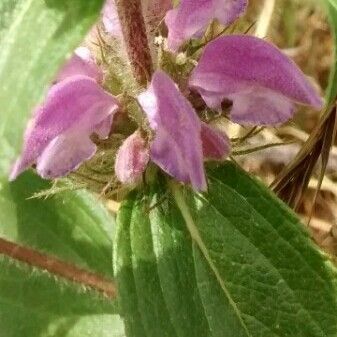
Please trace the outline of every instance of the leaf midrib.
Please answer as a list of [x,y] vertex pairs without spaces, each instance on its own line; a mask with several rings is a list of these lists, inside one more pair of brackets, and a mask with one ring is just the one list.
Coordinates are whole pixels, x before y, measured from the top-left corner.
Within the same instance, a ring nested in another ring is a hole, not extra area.
[[[290,286],[283,276],[279,271],[273,264],[271,260],[262,252],[260,250],[257,246],[252,243],[248,237],[238,229],[237,229],[243,237],[245,237],[250,244],[259,252],[268,263],[273,270],[274,270],[281,280],[283,280],[288,289],[293,296],[296,301],[307,314],[311,317],[311,321],[316,323],[315,324],[326,337],[328,336],[322,328],[322,327],[314,317],[312,316],[311,311],[306,308],[303,303],[299,300],[294,291]],[[250,203],[242,196],[233,189],[228,186],[224,184],[220,181],[212,177],[212,179],[216,180],[218,183],[222,184],[223,188],[226,188],[236,195],[240,198],[244,200],[252,207],[254,211],[262,217],[265,221],[269,223],[269,222],[262,214],[257,211],[251,203]],[[222,217],[225,217],[222,213],[215,205],[211,204],[208,200],[203,197],[199,196],[205,202],[211,207]],[[297,249],[296,249],[287,241],[273,228],[273,229],[285,243],[289,244],[290,247],[298,253]],[[310,270],[312,270],[311,266],[307,264],[307,260],[306,262],[300,254],[298,254],[302,261],[308,266]],[[319,274],[315,270],[315,275],[319,277],[319,278],[324,284],[324,281]],[[233,224],[230,219],[226,218],[228,222],[230,222],[233,227]]]
[[[232,193],[234,192],[237,196],[245,201],[253,208],[256,213],[260,216],[268,223],[270,223],[268,219],[254,207],[254,205],[248,200],[249,199],[244,197],[236,191],[236,190],[225,184],[220,180],[212,176],[211,179],[212,179],[223,186],[225,188],[229,189]],[[313,269],[303,257],[299,250],[295,247],[294,247],[292,243],[284,239],[280,232],[278,231],[272,226],[274,232],[277,233],[280,238],[282,238],[282,241],[288,245],[295,251],[296,251],[297,255],[306,266],[311,270],[313,270]],[[204,202],[205,201],[213,207],[222,217],[224,216],[215,206],[210,203],[207,199],[203,198]],[[316,270],[314,270],[315,275],[320,279],[322,283],[326,282]],[[254,245],[255,248],[269,261],[269,260],[259,249],[259,248]],[[250,243],[249,238],[240,231],[241,234],[248,239]],[[277,267],[272,266],[275,268]]]
[[[322,283],[322,284],[326,284],[327,279],[323,279],[316,269],[313,268],[303,256],[300,251],[297,247],[293,245],[293,241],[289,241],[284,238],[281,232],[280,232],[272,226],[273,231],[281,238],[283,242],[290,246],[296,252],[296,256],[300,258],[302,263],[308,267]],[[215,181],[219,184],[233,192],[242,199],[254,209],[254,211],[268,223],[270,222],[264,214],[257,210],[253,203],[250,202],[250,200],[239,193],[232,187],[224,183],[220,180],[212,175],[211,174],[211,179]],[[293,226],[297,231],[298,236],[303,234],[308,235],[306,231],[300,227],[301,223],[297,220],[297,228]],[[336,273],[335,266],[332,265],[331,261],[327,260],[326,259],[325,264],[329,263],[328,267],[333,268]],[[286,218],[286,225],[294,225],[294,222],[289,222]],[[221,216],[223,214],[219,211],[218,211]],[[284,212],[284,207],[281,211]],[[266,257],[262,252],[261,254]],[[320,255],[324,258],[323,254]],[[246,237],[243,233],[242,235]],[[281,202],[278,203],[281,205]],[[278,201],[277,199],[274,201]]]
[[207,249],[193,220],[192,216],[186,203],[185,199],[177,185],[173,184],[170,186],[173,193],[174,198],[179,209],[185,221],[187,227],[193,240],[194,240],[204,256],[220,285],[235,313],[239,320],[241,324],[243,329],[248,337],[253,337],[247,327],[244,321],[240,311],[223,281],[216,267],[212,261],[208,253]]
[[[206,246],[202,239],[184,198],[183,194],[177,189],[180,187],[174,186],[172,189],[177,204],[185,220],[188,229],[193,239],[202,252],[209,265],[230,303],[235,313],[239,319],[244,329],[248,336],[252,336],[243,320],[242,314],[240,310],[237,306],[221,277],[209,254]],[[253,244],[246,235],[239,231],[241,235],[245,237],[265,259],[271,267],[275,270],[277,274],[283,281],[289,291],[292,295],[296,302],[308,315],[311,319],[311,320],[324,336],[329,337],[323,329],[323,328],[312,315],[312,314],[297,297],[294,291],[272,263],[260,250],[260,249]],[[210,206],[223,218],[223,214],[219,210],[206,199],[200,195],[197,195]],[[217,179],[214,179],[224,187],[244,200],[246,200],[234,190]],[[278,333],[272,330],[262,322],[255,317],[252,317],[261,323],[271,332],[281,337]],[[261,214],[247,201],[246,201],[254,210],[257,214]],[[262,216],[265,221],[269,222],[266,218]],[[308,265],[311,271],[313,269]],[[231,224],[233,226],[232,222],[228,220]],[[292,245],[290,246],[294,249]]]

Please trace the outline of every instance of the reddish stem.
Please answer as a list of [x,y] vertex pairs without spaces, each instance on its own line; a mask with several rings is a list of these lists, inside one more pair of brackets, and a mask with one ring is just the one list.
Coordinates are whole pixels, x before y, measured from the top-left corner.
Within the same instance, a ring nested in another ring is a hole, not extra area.
[[87,271],[69,263],[60,260],[54,257],[46,255],[34,250],[0,238],[0,254],[4,255],[16,260],[37,268],[48,271],[50,273],[71,281],[93,289],[104,294],[110,298],[116,298],[116,288],[114,283],[97,274]]
[[142,86],[146,86],[151,77],[153,69],[152,60],[146,30],[146,26],[143,18],[141,0],[116,0],[116,5],[119,18],[128,55],[136,81]]

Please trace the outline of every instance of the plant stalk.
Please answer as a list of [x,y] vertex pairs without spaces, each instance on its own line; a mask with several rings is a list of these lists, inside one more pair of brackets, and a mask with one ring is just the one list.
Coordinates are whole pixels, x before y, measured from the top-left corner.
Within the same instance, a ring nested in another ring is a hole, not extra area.
[[70,281],[95,290],[104,294],[110,298],[115,298],[117,293],[115,285],[111,280],[109,280],[102,276],[85,270],[67,262],[62,261],[52,256],[48,256],[30,248],[22,246],[4,239],[0,237],[0,255],[4,255],[18,261],[22,262],[39,269],[47,271],[51,274],[56,275]]
[[146,27],[142,11],[142,7],[141,0],[116,0],[117,11],[121,26],[127,52],[134,76],[139,85],[144,87],[150,81],[153,70],[153,65],[146,31]]

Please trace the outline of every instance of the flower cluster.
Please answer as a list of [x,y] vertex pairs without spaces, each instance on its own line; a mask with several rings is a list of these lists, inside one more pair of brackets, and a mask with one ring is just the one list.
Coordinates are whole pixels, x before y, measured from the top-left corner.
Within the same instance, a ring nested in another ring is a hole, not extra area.
[[[221,113],[223,100],[231,101],[229,114],[232,121],[245,125],[275,125],[285,122],[293,116],[296,104],[308,105],[318,109],[322,107],[323,101],[309,83],[304,75],[295,64],[273,45],[255,37],[246,35],[222,35],[201,46],[201,53],[195,53],[194,66],[189,75],[177,84],[163,69],[155,69],[147,88],[140,88],[135,98],[142,111],[151,134],[144,132],[142,124],[128,135],[116,153],[115,164],[115,175],[122,184],[137,184],[150,161],[153,162],[169,175],[202,191],[208,189],[204,168],[204,160],[223,160],[230,154],[230,141],[226,135],[203,121],[190,98],[194,95],[202,98],[204,108]],[[39,175],[50,179],[64,176],[77,169],[82,163],[95,155],[98,146],[92,140],[93,133],[102,140],[110,136],[117,111],[125,109],[123,102],[106,91],[102,85],[105,75],[96,64],[87,48],[81,46],[56,77],[55,81],[43,103],[37,108],[26,132],[23,150],[11,173],[11,180],[34,164]],[[225,27],[231,24],[243,14],[247,6],[247,0],[181,0],[178,6],[173,8],[171,1],[148,0],[143,11],[147,25],[155,27],[165,22],[168,33],[165,39],[165,52],[171,55],[184,50],[191,39],[200,39],[214,20]],[[102,14],[102,21],[106,32],[117,39],[123,40],[121,27],[113,0],[108,0]]]

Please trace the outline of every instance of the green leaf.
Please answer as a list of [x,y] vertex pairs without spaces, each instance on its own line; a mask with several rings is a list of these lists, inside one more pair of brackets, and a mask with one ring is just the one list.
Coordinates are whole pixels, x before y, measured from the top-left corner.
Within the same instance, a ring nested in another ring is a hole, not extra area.
[[[7,178],[10,165],[18,154],[27,120],[33,109],[42,99],[56,72],[82,40],[99,15],[104,0],[45,0],[41,1],[29,0],[1,0],[0,5],[0,74],[1,88],[0,92],[1,110],[0,136],[1,142],[0,167],[0,211],[1,215],[0,236],[53,255],[108,278],[112,276],[111,258],[112,246],[111,242],[114,222],[111,216],[96,198],[85,192],[70,192],[61,194],[47,200],[27,200],[35,193],[51,186],[29,172],[20,177],[15,183],[9,184]],[[98,293],[31,267],[7,258],[0,258],[0,336],[8,337],[87,336],[120,336],[124,334],[120,326],[119,318],[114,315],[115,304]]]
[[97,18],[104,0],[38,0],[2,0],[0,6],[0,15],[1,19],[0,28],[0,79],[1,87],[0,94],[1,110],[0,137],[6,149],[5,154],[13,159],[19,151],[25,126],[32,109],[42,98],[48,85],[61,65],[81,41],[86,33]]
[[[235,166],[229,163],[223,167],[209,172],[209,193],[205,195],[189,196],[190,213],[192,220],[189,225],[194,237],[198,237],[196,244],[205,261],[196,260],[196,265],[206,262],[217,282],[226,298],[223,305],[231,308],[241,322],[242,334],[257,336],[335,336],[337,324],[336,315],[336,290],[334,282],[334,270],[327,259],[321,254],[311,241],[294,214],[290,211],[264,187],[253,180]],[[197,279],[202,283],[208,282],[201,274]],[[212,315],[212,311],[205,311],[208,316]]]
[[[40,199],[27,199],[40,190],[48,188],[50,184],[42,180],[31,172],[27,172],[13,183],[8,183],[4,177],[0,181],[0,211],[1,215],[0,236],[7,239],[55,256],[84,269],[101,274],[107,279],[112,278],[112,269],[111,262],[114,219],[95,197],[83,191],[63,193],[44,200]],[[10,337],[81,336],[91,336],[89,332],[84,333],[82,326],[88,331],[96,331],[98,336],[118,336],[121,331],[117,316],[113,315],[116,311],[115,302],[97,292],[29,266],[0,256],[0,336]]]
[[127,336],[136,336],[142,337],[146,336],[143,324],[141,320],[141,315],[137,303],[138,302],[132,264],[132,254],[130,242],[130,225],[134,200],[133,196],[130,196],[130,199],[125,201],[122,206],[117,218],[116,241],[114,244],[114,268],[115,272],[119,298],[123,299],[119,303],[121,316],[124,316],[125,328]]
[[93,337],[124,337],[123,326],[119,316],[111,314],[114,310],[113,305],[108,298],[104,298],[103,296],[50,275],[45,272],[0,256],[0,322],[1,328],[0,337]]
[[[201,301],[196,286],[196,281],[193,277],[194,272],[192,252],[192,243],[187,234],[184,222],[177,208],[170,204],[169,200],[160,201],[163,193],[159,190],[149,194],[143,197],[141,193],[137,196],[133,195],[122,205],[117,220],[117,230],[115,247],[115,270],[119,296],[121,314],[124,318],[127,336],[143,337],[148,336],[166,336],[170,337],[179,336],[208,336],[207,323],[202,311]],[[159,204],[150,211],[150,206]]]
[[[162,329],[161,335],[175,336],[250,337],[310,337],[337,336],[337,313],[336,271],[328,259],[316,247],[294,214],[267,189],[230,162],[221,167],[209,169],[209,192],[202,194],[192,193],[190,189],[169,183],[172,194],[155,185],[149,192],[131,196],[121,209],[117,221],[118,234],[115,245],[115,270],[118,289],[125,288],[119,294],[122,315],[126,323],[127,336],[155,336]],[[142,330],[130,329],[130,324]],[[127,295],[131,288],[132,296]],[[125,286],[127,280],[130,286]]]
[[[5,311],[9,311],[12,315],[18,309],[25,311],[26,315],[31,317],[32,314],[55,315],[61,315],[65,316],[70,315],[84,315],[115,312],[114,303],[108,298],[97,292],[90,290],[58,277],[51,275],[44,271],[13,260],[7,257],[0,256],[0,266],[1,270],[0,279],[0,311],[2,316]],[[3,320],[0,325],[3,329]]]
[[[45,337],[114,337],[125,337],[124,331],[123,324],[119,317],[120,316],[104,315],[92,315],[90,316],[77,317],[67,318],[62,318],[55,321],[46,328],[42,336]],[[35,335],[31,336],[35,337]]]
[[[35,193],[50,187],[49,183],[42,180],[31,172],[27,172],[12,183],[8,183],[5,177],[0,178],[0,210],[1,216],[0,237],[34,248],[46,254],[51,254],[86,270],[98,273],[107,278],[112,278],[112,269],[111,262],[114,219],[95,197],[83,191],[63,193],[46,199],[27,199]],[[2,259],[0,265],[0,337],[4,333],[6,337],[38,336],[91,336],[80,329],[82,325],[89,331],[97,331],[97,336],[108,336],[107,328],[117,325],[115,330],[110,330],[110,334],[120,330],[117,316],[111,315],[116,312],[115,303],[97,292],[38,270],[21,263],[16,263],[7,259]],[[102,319],[106,326],[99,323]],[[82,331],[76,335],[75,331]]]
[[[149,213],[153,243],[153,248],[156,259],[159,278],[165,301],[169,313],[172,318],[172,322],[178,336],[208,336],[208,325],[203,313],[202,303],[196,285],[196,280],[194,277],[194,263],[192,253],[192,242],[188,234],[184,220],[174,203],[169,203],[169,198],[165,203],[162,197],[164,191],[159,191],[154,195],[151,205],[152,209]],[[191,319],[186,320],[187,316]],[[136,217],[134,221],[136,224]]]
[[12,183],[8,183],[5,178],[0,179],[0,212],[1,216],[0,237],[13,241],[49,254],[53,254],[66,261],[71,262],[80,267],[108,276],[112,276],[111,258],[112,254],[112,236],[114,228],[114,219],[96,197],[84,191],[60,193],[46,199],[28,199],[35,193],[50,187],[50,183],[43,180],[31,172],[27,172]]
[[[62,284],[63,292],[57,291],[52,292],[49,284],[53,279],[48,280],[46,275],[36,275],[40,272],[35,270],[31,278],[30,282],[22,282],[16,277],[23,276],[27,281],[27,273],[26,266],[17,266],[17,270],[9,268],[6,262],[6,268],[1,270],[0,285],[0,322],[1,326],[0,337],[90,337],[94,336],[101,337],[124,337],[123,325],[118,315],[109,314],[106,309],[107,304],[98,298],[94,307],[92,297],[86,302],[84,290],[73,289],[68,285]],[[15,292],[15,289],[20,300],[14,302],[6,297],[5,291]],[[45,306],[36,305],[43,296]],[[7,279],[8,287],[4,287],[4,278]],[[30,296],[22,293],[29,292]],[[78,293],[74,297],[74,292]],[[92,309],[88,308],[93,305]],[[15,284],[8,284],[12,282]]]

